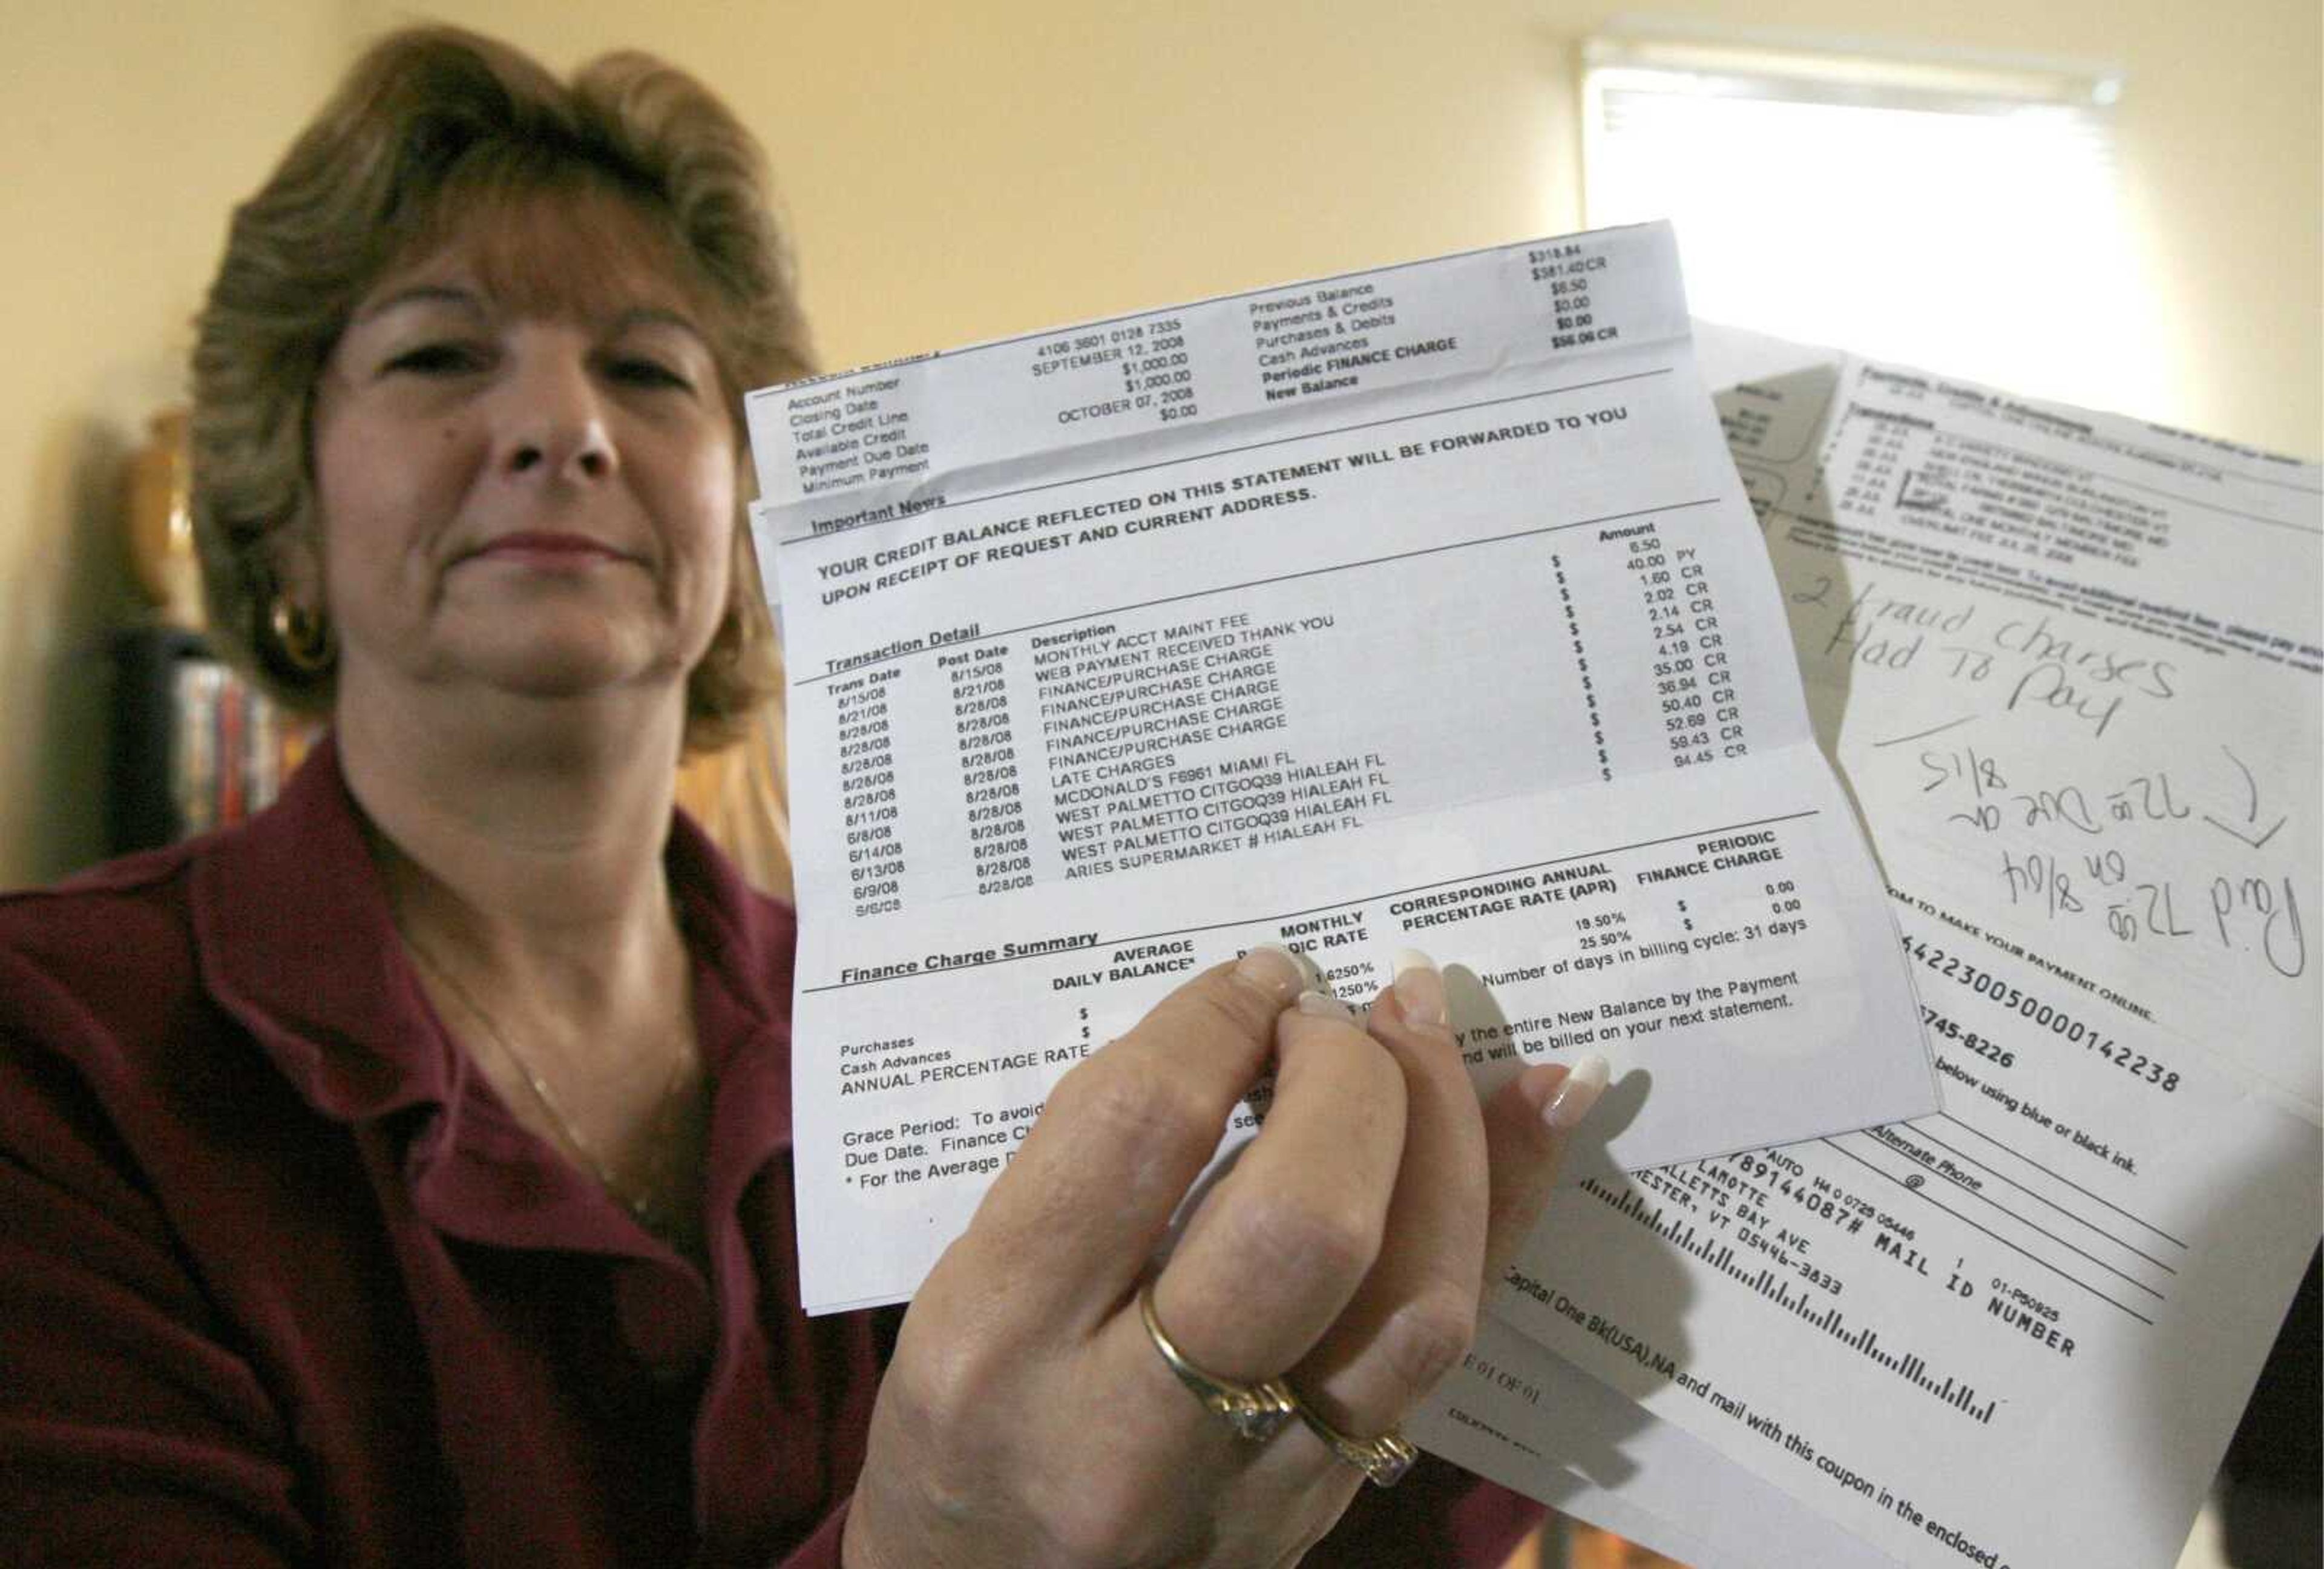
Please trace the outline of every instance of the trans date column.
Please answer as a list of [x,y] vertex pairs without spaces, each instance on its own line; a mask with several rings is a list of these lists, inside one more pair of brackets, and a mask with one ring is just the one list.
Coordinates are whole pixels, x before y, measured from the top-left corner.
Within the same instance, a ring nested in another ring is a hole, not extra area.
[[891,699],[900,670],[889,666],[836,680],[825,688],[837,731],[842,814],[853,913],[861,918],[887,913],[902,909],[905,861]]

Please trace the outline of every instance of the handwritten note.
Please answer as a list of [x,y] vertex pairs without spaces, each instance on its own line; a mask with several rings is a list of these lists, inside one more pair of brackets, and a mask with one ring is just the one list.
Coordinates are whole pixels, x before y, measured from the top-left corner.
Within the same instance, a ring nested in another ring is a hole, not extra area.
[[[1911,1565],[2172,1563],[2318,1233],[2319,983],[2303,919],[2318,904],[2324,513],[2317,469],[2117,419],[2034,405],[1934,376],[1709,333],[1702,340],[1731,444],[1775,559],[1820,739],[1849,775],[1889,881],[1945,1098],[1934,1118],[1585,1184],[1564,1198],[1554,1244],[1523,1256],[1494,1308],[1516,1331],[1449,1388],[1428,1441],[1456,1459],[1543,1476],[1534,1491],[1683,1544],[1709,1535],[1740,1561],[1847,1562],[1868,1547]],[[1526,1436],[1505,1380],[1545,1381],[1563,1357],[1637,1406],[1576,1403],[1563,1456]],[[1735,1466],[1806,1508],[1707,1523],[1694,1501],[1731,1487]],[[1670,1444],[1651,1422],[1673,1424],[1697,1446]]]

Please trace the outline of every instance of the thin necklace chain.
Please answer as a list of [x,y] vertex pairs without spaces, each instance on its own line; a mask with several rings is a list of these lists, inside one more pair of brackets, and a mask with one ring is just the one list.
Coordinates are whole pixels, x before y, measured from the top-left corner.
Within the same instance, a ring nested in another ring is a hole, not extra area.
[[682,1230],[678,1218],[669,1212],[653,1190],[653,1179],[666,1175],[671,1157],[670,1133],[674,1120],[670,1114],[692,1053],[682,1049],[674,1055],[670,1075],[655,1103],[650,1148],[656,1158],[641,1189],[623,1181],[581,1135],[549,1088],[546,1079],[517,1048],[492,1014],[427,947],[405,931],[405,942],[424,968],[438,980],[484,1028],[497,1047],[517,1068],[539,1105],[548,1115],[566,1143],[609,1193],[647,1229],[666,1238]]

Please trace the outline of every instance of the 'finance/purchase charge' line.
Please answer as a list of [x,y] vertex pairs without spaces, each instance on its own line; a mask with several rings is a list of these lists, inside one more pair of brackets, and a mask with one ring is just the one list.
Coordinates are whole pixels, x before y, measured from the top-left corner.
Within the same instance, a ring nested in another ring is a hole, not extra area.
[[1702,1237],[1692,1223],[1665,1222],[1662,1206],[1649,1206],[1635,1188],[1616,1193],[1594,1178],[1586,1178],[1578,1186],[1626,1217],[1646,1227],[1679,1249],[1903,1379],[1919,1389],[1983,1425],[1990,1425],[1999,1402],[1997,1397],[1979,1401],[1976,1388],[1948,1376],[1940,1381],[1931,1377],[1926,1361],[1915,1353],[1880,1348],[1876,1329],[1851,1327],[1837,1306],[1824,1306],[1821,1312],[1805,1291],[1796,1289],[1770,1266],[1751,1274],[1737,1265],[1734,1245]]

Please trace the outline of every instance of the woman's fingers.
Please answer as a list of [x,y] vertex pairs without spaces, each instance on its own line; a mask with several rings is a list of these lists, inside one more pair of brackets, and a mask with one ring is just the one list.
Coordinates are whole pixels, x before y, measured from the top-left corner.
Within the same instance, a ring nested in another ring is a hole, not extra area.
[[1449,1022],[1442,976],[1425,955],[1399,955],[1397,981],[1373,1005],[1370,1029],[1404,1071],[1408,1105],[1405,1151],[1381,1257],[1342,1317],[1292,1376],[1304,1398],[1342,1431],[1362,1437],[1387,1431],[1457,1364],[1471,1339],[1479,1306],[1542,1213],[1568,1139],[1606,1084],[1606,1063],[1593,1054],[1574,1064],[1528,1067],[1480,1108]]
[[1292,1378],[1317,1413],[1346,1433],[1366,1437],[1389,1428],[1457,1362],[1472,1337],[1488,1238],[1489,1145],[1478,1103],[1449,1023],[1442,978],[1424,955],[1399,955],[1397,981],[1372,1005],[1369,1029],[1400,1072],[1407,1104],[1405,1144],[1381,1256],[1346,1310]]
[[1264,947],[1184,984],[1129,1033],[1058,1082],[1046,1111],[923,1294],[1010,1340],[1012,1329],[1054,1340],[1125,1318],[1136,1329],[1135,1285],[1236,1107],[1273,1056],[1277,1085],[1265,1126],[1204,1199],[1155,1288],[1157,1313],[1185,1357],[1223,1380],[1253,1383],[1294,1369],[1294,1382],[1325,1419],[1359,1436],[1388,1429],[1456,1363],[1472,1332],[1478,1304],[1539,1216],[1568,1133],[1606,1084],[1603,1059],[1528,1067],[1480,1110],[1446,1016],[1442,977],[1423,956],[1400,958],[1398,981],[1374,1005],[1368,1034],[1338,1002],[1301,991],[1306,974],[1285,951]]
[[1492,1177],[1483,1284],[1488,1294],[1506,1271],[1517,1251],[1538,1223],[1573,1131],[1596,1103],[1609,1081],[1609,1065],[1602,1056],[1588,1052],[1572,1064],[1534,1064],[1505,1084],[1486,1103],[1483,1118]]
[[1342,1313],[1379,1255],[1406,1137],[1405,1083],[1396,1062],[1358,1026],[1343,1003],[1310,992],[1277,1026],[1278,1061],[1274,1096],[1263,1128],[1203,1200],[1156,1286],[1157,1314],[1188,1358],[1221,1376],[1244,1382],[1276,1376],[1300,1359]]
[[1305,985],[1305,974],[1288,951],[1264,946],[1193,978],[1157,1005],[1136,1028],[1069,1072],[1054,1087],[1042,1115],[988,1192],[972,1225],[940,1264],[948,1287],[986,1297],[1001,1317],[1054,1335],[1090,1327],[1119,1307],[1188,1188],[1213,1154],[1231,1113],[1256,1080],[1272,1052],[1277,1018]]
[[1188,1392],[1149,1336],[1137,1302],[1138,1281],[1236,1108],[1271,1058],[1277,1082],[1264,1126],[1205,1195],[1153,1288],[1157,1319],[1202,1387],[1286,1378],[1318,1417],[1359,1440],[1388,1432],[1460,1359],[1481,1297],[1539,1214],[1567,1135],[1606,1083],[1602,1060],[1527,1069],[1480,1110],[1445,1015],[1441,976],[1414,955],[1374,1005],[1368,1030],[1329,999],[1300,995],[1306,974],[1282,950],[1260,950],[1180,987],[1131,1032],[1060,1080],[1043,1115],[917,1298],[885,1382],[849,1535],[852,1552],[880,1546],[897,1562],[1289,1561],[1343,1509],[1358,1474],[1300,1426],[1253,1444]]

